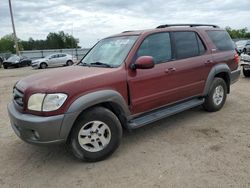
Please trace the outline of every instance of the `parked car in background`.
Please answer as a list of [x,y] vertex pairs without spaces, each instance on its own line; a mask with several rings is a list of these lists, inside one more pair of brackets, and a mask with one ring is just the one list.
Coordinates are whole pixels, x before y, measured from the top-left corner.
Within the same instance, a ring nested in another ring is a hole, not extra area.
[[33,60],[26,58],[28,57],[23,56],[13,55],[11,56],[6,60],[3,62],[3,66],[5,70],[6,69],[10,67],[14,67],[16,68],[24,66],[30,66],[32,61]]
[[237,47],[238,52],[243,53],[250,53],[250,40],[242,40],[238,41],[234,44],[236,44],[236,49]]
[[250,77],[250,55],[246,54],[242,54],[241,57],[241,65],[243,68],[243,75],[246,77]]
[[32,67],[35,68],[39,68],[44,69],[48,67],[61,66],[69,66],[74,64],[77,60],[76,58],[71,55],[63,53],[56,53],[58,54],[54,54],[44,57],[46,58],[37,59],[33,61],[32,62]]

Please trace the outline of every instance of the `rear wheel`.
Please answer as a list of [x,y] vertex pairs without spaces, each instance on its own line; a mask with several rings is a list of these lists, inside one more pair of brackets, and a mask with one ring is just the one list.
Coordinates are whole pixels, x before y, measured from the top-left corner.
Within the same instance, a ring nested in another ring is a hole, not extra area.
[[46,69],[47,68],[47,64],[45,63],[41,63],[40,66],[41,69]]
[[246,77],[250,77],[250,70],[246,70],[244,66],[243,67],[243,75]]
[[3,65],[4,69],[7,69],[9,67],[7,65]]
[[223,106],[226,100],[227,94],[227,86],[225,82],[222,78],[217,78],[216,76],[213,81],[209,92],[207,96],[203,105],[204,109],[210,112],[214,112],[220,110]]
[[70,135],[69,141],[69,145],[71,150],[75,157],[81,160],[90,161],[99,161],[104,159],[113,153],[118,147],[120,143],[122,136],[122,128],[119,119],[109,110],[105,108],[101,107],[95,107],[85,112],[77,119]]

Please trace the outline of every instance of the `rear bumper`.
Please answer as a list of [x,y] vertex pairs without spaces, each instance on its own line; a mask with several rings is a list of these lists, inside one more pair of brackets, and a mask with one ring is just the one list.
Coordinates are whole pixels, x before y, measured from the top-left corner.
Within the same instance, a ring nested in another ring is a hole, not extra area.
[[231,82],[230,83],[232,84],[238,81],[240,76],[241,70],[239,67],[238,69],[231,72]]
[[8,111],[11,124],[12,127],[17,136],[21,138],[23,140],[29,143],[45,145],[44,144],[58,143],[65,142],[67,138],[61,138],[60,135],[61,127],[63,122],[64,116],[65,115],[61,115],[46,117],[42,117],[29,114],[23,114],[16,110],[13,103],[12,101],[8,106]]

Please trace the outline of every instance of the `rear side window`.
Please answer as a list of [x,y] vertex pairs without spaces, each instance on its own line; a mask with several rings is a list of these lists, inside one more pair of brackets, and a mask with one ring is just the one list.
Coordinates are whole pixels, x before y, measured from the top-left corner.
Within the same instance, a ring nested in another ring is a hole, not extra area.
[[236,49],[235,48],[235,46],[232,40],[229,35],[226,31],[207,31],[207,33],[210,38],[218,50],[223,51],[227,51]]
[[175,45],[176,51],[176,58],[179,59],[187,58],[191,57],[198,56],[204,53],[206,49],[203,43],[199,37],[195,32],[188,31],[186,32],[173,32]]
[[155,63],[159,63],[171,60],[172,58],[171,46],[170,37],[169,33],[165,32],[167,33],[159,33],[148,36],[142,43],[140,47],[137,52],[137,57],[144,56],[152,56],[154,59]]

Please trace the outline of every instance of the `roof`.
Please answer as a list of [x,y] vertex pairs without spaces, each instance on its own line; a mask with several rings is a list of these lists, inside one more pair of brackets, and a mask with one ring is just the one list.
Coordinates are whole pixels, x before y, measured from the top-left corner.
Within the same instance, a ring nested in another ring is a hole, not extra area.
[[188,30],[190,31],[199,29],[208,30],[222,30],[219,26],[210,24],[164,24],[166,25],[162,25],[155,27],[157,28],[151,29],[141,30],[127,31],[123,31],[122,33],[110,36],[110,37],[127,36],[139,35],[143,34],[152,33],[159,31],[172,31]]

